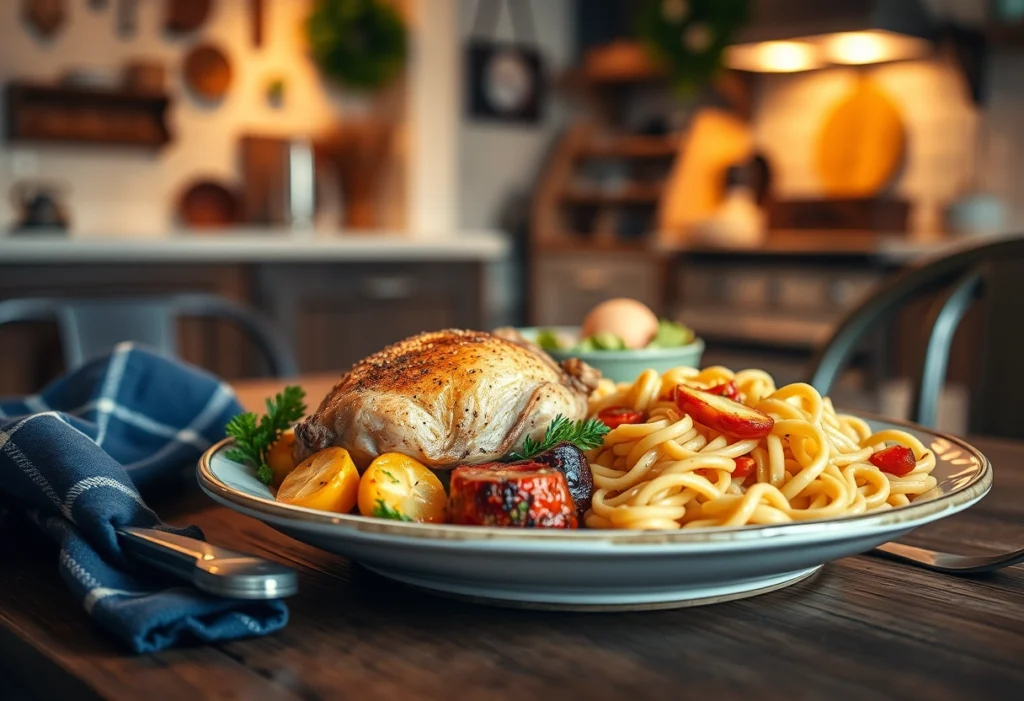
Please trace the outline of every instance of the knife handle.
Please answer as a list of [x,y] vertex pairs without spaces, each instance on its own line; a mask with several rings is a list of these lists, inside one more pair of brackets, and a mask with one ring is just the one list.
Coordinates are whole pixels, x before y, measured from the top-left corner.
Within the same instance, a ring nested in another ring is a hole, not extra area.
[[234,551],[192,538],[154,529],[127,527],[117,529],[120,545],[130,557],[194,584],[200,590],[218,596],[242,599],[275,599],[290,596],[297,592],[297,573],[292,569],[262,558]]

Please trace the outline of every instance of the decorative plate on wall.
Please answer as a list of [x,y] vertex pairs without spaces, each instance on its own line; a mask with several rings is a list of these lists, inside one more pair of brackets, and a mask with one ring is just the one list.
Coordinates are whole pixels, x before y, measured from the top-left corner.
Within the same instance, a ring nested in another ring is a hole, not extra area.
[[211,180],[198,180],[191,183],[184,191],[179,202],[177,211],[181,222],[187,226],[198,228],[214,228],[228,226],[239,222],[242,208],[237,194],[222,183]]
[[229,88],[232,77],[232,71],[230,63],[226,55],[219,49],[211,44],[197,46],[185,56],[183,75],[185,83],[196,96],[209,101],[217,101],[223,98]]
[[65,23],[67,18],[66,0],[22,0],[22,18],[25,24],[31,28],[40,36],[47,39],[51,38]]

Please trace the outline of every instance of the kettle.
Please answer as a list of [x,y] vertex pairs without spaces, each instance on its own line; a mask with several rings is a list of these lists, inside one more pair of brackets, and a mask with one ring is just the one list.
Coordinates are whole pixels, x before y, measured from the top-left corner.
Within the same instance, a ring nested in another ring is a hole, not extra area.
[[10,193],[12,205],[20,214],[20,219],[12,229],[12,233],[17,233],[44,230],[66,231],[69,223],[65,208],[60,202],[60,197],[66,192],[67,188],[57,183],[44,181],[22,181],[13,186]]

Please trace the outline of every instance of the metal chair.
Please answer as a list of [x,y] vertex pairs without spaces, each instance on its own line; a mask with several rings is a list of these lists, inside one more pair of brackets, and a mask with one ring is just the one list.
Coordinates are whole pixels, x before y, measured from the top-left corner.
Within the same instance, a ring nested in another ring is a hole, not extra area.
[[135,341],[168,355],[176,355],[177,347],[175,320],[180,317],[221,319],[235,323],[262,353],[273,377],[288,377],[296,375],[298,370],[291,348],[262,316],[247,308],[216,295],[192,293],[163,297],[120,299],[17,298],[0,301],[0,325],[22,321],[57,321],[65,363],[68,368],[75,368],[91,357],[108,351],[122,341]]
[[871,330],[908,302],[923,295],[939,293],[924,321],[924,331],[930,329],[925,354],[914,384],[911,420],[934,428],[939,398],[945,379],[952,339],[963,317],[978,297],[983,297],[986,335],[990,340],[1003,331],[998,343],[989,343],[977,357],[982,359],[972,391],[971,432],[1024,438],[1024,423],[1019,418],[1020,391],[1024,386],[1024,364],[1020,363],[1021,334],[1015,327],[1024,315],[1024,236],[979,243],[969,243],[948,254],[896,274],[875,293],[850,313],[813,359],[809,382],[822,394],[828,393],[861,339]]

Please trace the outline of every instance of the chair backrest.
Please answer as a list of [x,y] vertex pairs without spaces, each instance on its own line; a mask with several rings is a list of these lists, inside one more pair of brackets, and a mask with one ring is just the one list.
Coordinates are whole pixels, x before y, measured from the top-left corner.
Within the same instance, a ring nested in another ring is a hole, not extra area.
[[206,294],[182,294],[173,296],[129,299],[18,298],[0,301],[0,325],[11,322],[52,320],[58,323],[65,362],[68,368],[77,367],[89,358],[108,351],[121,341],[136,341],[167,355],[177,354],[176,319],[180,317],[197,317],[221,319],[235,323],[260,351],[267,361],[271,374],[277,377],[289,377],[297,374],[298,368],[290,347],[264,318],[250,309],[218,296]]
[[[912,300],[927,294],[939,294],[924,321],[924,328],[929,334],[925,354],[915,379],[911,419],[926,426],[935,426],[939,396],[945,380],[951,343],[962,318],[979,294],[984,295],[986,336],[991,339],[1001,329],[1005,335],[1024,314],[1019,293],[1024,282],[1024,237],[1007,237],[980,243],[968,242],[953,251],[900,272],[851,312],[816,354],[808,382],[824,394],[828,393],[858,344],[866,334]],[[972,393],[971,432],[1018,437],[1024,437],[1024,427],[1018,419],[1004,416],[1006,407],[1014,407],[1024,380],[1024,367],[1009,350],[1021,347],[1022,333],[1012,332],[1004,343],[988,343],[980,356],[984,360],[976,375],[980,378]],[[993,380],[994,373],[1001,373],[998,380]],[[1010,291],[1008,284],[1017,286]]]

